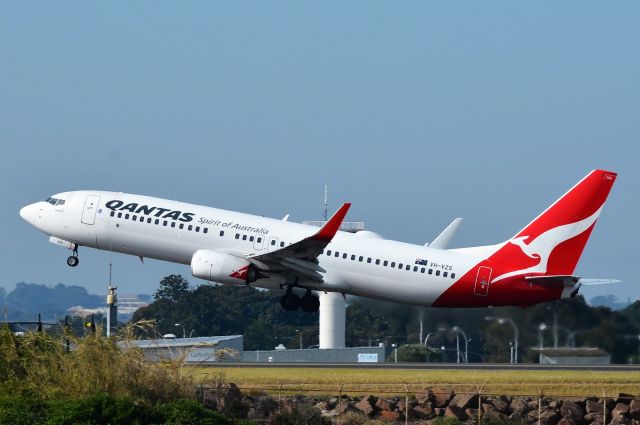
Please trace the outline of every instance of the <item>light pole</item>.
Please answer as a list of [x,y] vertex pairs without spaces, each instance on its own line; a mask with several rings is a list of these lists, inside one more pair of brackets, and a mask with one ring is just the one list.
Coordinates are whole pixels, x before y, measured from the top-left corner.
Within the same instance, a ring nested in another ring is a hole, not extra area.
[[499,318],[492,316],[486,316],[484,320],[496,320],[500,324],[509,323],[513,327],[515,339],[514,337],[514,352],[513,356],[512,363],[518,363],[518,350],[519,332],[517,327],[514,321],[510,318]]
[[468,339],[465,334],[463,330],[459,327],[455,326],[451,329],[458,334],[457,338],[457,342],[458,350],[459,352],[459,341],[458,336],[461,334],[463,336],[465,344],[464,361],[464,363],[468,363]]
[[546,331],[547,325],[544,323],[540,323],[538,327],[538,335],[539,349],[541,350],[544,348],[543,343],[544,345],[543,333],[545,329]]
[[303,348],[302,339],[302,335],[300,330],[298,329],[296,329],[297,334],[298,332],[299,340],[299,347],[301,351]]
[[394,350],[394,362],[397,363],[398,361],[398,353],[397,343],[396,345],[395,343],[391,345]]
[[186,338],[186,332],[184,326],[179,323],[175,323],[174,327],[181,327],[183,332],[183,339]]

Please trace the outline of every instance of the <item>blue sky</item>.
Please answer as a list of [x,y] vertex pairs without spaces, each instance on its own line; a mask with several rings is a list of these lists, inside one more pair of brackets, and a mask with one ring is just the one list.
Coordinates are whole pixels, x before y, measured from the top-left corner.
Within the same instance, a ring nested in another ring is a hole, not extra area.
[[[3,268],[1,285],[10,290],[17,282],[81,284],[93,292],[105,292],[110,254],[81,248],[81,265],[75,270],[64,265],[67,252],[47,243],[46,237],[19,219],[18,208],[57,192],[90,188],[140,193],[276,217],[289,213],[294,221],[320,218],[324,183],[328,184],[332,210],[344,201],[354,202],[348,219],[364,219],[368,228],[391,238],[420,244],[430,240],[456,216],[466,219],[453,245],[464,246],[494,243],[508,238],[593,168],[611,169],[621,173],[576,272],[581,276],[623,278],[622,286],[587,290],[586,295],[614,292],[622,299],[640,296],[635,273],[639,215],[640,57],[638,53],[640,3],[634,2],[333,2],[150,2],[89,4],[85,2],[8,2],[0,14],[0,173]],[[188,267],[114,255],[114,280],[124,292],[154,292],[160,279],[171,272],[191,276]]]

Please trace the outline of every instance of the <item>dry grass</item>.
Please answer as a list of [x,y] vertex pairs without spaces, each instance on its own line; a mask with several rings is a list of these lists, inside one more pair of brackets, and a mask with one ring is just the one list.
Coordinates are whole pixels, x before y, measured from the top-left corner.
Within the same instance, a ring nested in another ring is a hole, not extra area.
[[616,395],[620,392],[640,394],[640,372],[598,371],[498,371],[472,370],[429,370],[335,369],[299,368],[234,368],[201,368],[194,378],[218,375],[224,375],[227,381],[235,383],[245,390],[264,390],[272,392],[337,395],[342,387],[342,393],[353,395],[368,393],[383,395],[413,393],[429,388],[437,392],[476,392],[480,388],[484,394],[502,394],[528,396],[537,396],[539,391],[548,396],[581,397],[589,395],[601,396],[605,390],[608,395]]

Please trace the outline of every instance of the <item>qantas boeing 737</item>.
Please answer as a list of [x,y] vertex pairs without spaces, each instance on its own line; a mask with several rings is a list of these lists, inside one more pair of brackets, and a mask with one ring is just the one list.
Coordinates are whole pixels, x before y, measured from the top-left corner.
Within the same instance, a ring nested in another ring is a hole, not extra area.
[[[616,173],[595,169],[514,236],[499,244],[446,250],[446,236],[427,247],[383,239],[370,232],[347,233],[339,230],[350,206],[347,202],[319,229],[313,226],[140,195],[92,190],[60,193],[20,209],[21,218],[50,236],[50,241],[73,251],[67,262],[72,268],[78,265],[78,247],[83,246],[190,265],[193,276],[209,281],[233,285],[250,285],[263,288],[287,288],[280,302],[285,310],[318,311],[319,301],[312,291],[329,291],[412,304],[437,307],[524,306],[574,296],[583,282],[573,272],[616,178]],[[292,291],[293,287],[305,289],[306,293],[301,297]]]

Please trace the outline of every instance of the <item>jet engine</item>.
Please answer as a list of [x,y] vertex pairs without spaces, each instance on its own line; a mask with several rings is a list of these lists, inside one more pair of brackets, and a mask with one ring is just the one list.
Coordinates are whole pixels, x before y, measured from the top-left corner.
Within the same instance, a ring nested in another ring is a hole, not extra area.
[[249,284],[256,281],[260,276],[257,269],[253,264],[246,260],[223,252],[202,249],[195,252],[192,258],[191,264],[192,274],[195,277],[224,284],[234,285],[245,284]]

